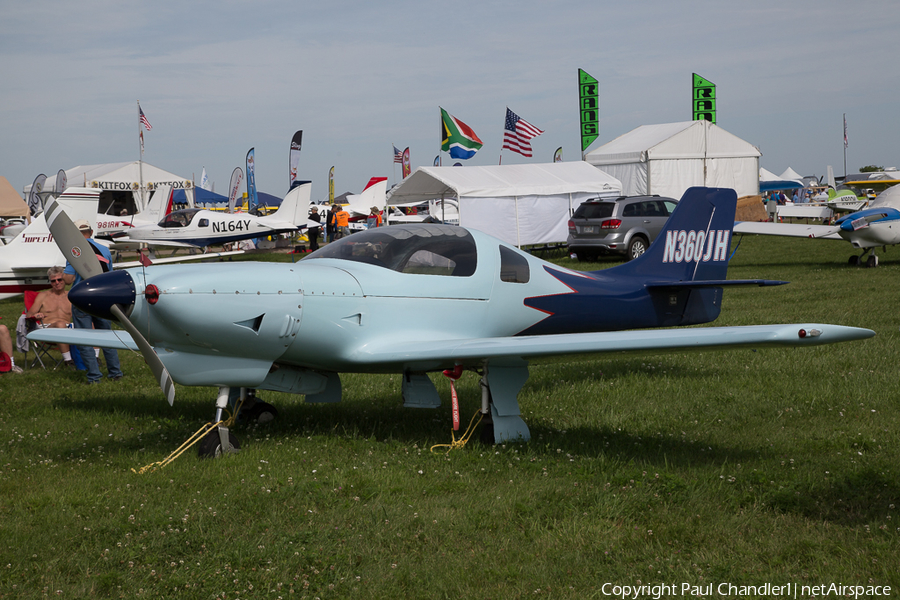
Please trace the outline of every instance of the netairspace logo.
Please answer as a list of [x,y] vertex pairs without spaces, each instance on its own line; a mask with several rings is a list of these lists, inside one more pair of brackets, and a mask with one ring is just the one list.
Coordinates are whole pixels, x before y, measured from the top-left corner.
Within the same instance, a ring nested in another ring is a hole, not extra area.
[[864,585],[846,585],[839,583],[812,585],[799,585],[795,583],[782,584],[740,585],[729,583],[708,584],[699,586],[688,583],[643,585],[634,586],[604,583],[601,589],[601,595],[629,600],[648,599],[656,600],[669,597],[727,597],[731,596],[744,598],[757,596],[769,598],[778,597],[790,598],[807,597],[826,597],[830,596],[848,598],[890,597],[892,589],[890,586]]

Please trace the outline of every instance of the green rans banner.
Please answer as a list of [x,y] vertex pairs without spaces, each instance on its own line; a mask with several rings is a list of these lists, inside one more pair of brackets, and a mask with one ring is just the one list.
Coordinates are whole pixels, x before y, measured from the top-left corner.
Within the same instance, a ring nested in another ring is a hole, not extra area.
[[694,73],[693,76],[693,97],[692,120],[706,120],[716,124],[716,101],[715,84]]
[[582,152],[599,136],[599,91],[598,81],[580,68],[578,72],[579,87],[580,123]]

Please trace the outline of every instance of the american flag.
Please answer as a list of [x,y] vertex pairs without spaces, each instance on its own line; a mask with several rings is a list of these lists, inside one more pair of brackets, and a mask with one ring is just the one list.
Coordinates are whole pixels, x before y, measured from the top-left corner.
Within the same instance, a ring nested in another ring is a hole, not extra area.
[[152,129],[152,127],[143,112],[141,108],[139,106],[139,118],[140,122],[148,131]]
[[394,158],[393,162],[402,164],[403,160],[403,155],[402,151],[401,151],[394,146],[393,145]]
[[526,157],[532,157],[532,148],[529,140],[540,135],[544,132],[526,121],[507,108],[504,132],[504,136],[503,149],[509,149]]

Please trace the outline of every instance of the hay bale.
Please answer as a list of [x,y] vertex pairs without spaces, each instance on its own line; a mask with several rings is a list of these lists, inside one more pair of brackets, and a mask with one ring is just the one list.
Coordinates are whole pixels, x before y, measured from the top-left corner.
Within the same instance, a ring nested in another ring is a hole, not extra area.
[[764,204],[760,195],[752,195],[738,198],[735,219],[737,221],[764,222],[768,220],[765,204]]

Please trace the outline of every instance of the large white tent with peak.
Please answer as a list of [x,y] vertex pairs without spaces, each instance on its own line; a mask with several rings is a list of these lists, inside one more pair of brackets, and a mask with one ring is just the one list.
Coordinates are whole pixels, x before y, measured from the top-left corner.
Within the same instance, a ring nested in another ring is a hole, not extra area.
[[657,194],[679,199],[689,187],[700,186],[734,188],[739,197],[759,194],[759,158],[761,154],[758,148],[710,122],[703,120],[641,126],[588,153],[584,160],[621,180],[626,195]]
[[[137,211],[142,210],[152,191],[159,185],[168,185],[177,190],[182,189],[189,190],[193,188],[192,181],[142,161],[111,163],[73,167],[65,170],[67,185],[71,187],[81,187],[96,188],[121,195],[127,193],[133,196]],[[54,190],[57,174],[48,175],[44,186],[44,190]],[[26,198],[30,191],[31,183],[24,188]],[[106,209],[101,205],[101,211]],[[128,210],[131,215],[133,210]]]
[[617,179],[583,161],[571,162],[487,166],[421,167],[391,191],[388,197],[388,204],[401,204],[439,199],[456,198],[458,202],[460,225],[478,229],[516,246],[564,242],[568,234],[567,223],[573,210],[585,200],[600,197],[616,197],[622,194],[622,184]]

